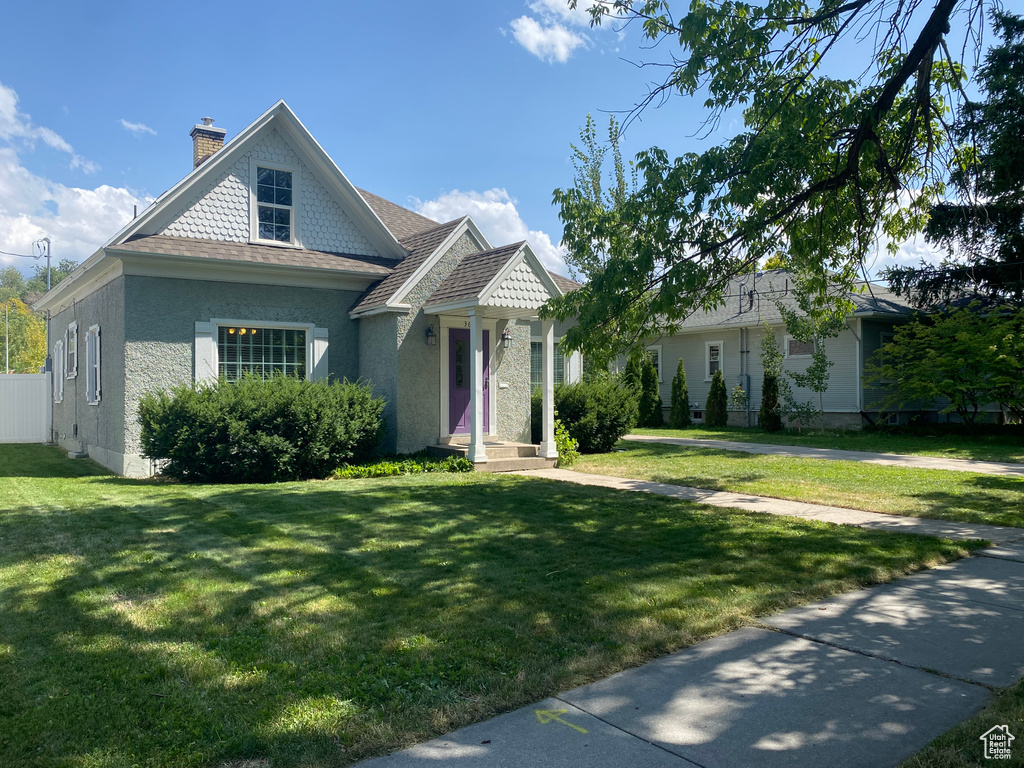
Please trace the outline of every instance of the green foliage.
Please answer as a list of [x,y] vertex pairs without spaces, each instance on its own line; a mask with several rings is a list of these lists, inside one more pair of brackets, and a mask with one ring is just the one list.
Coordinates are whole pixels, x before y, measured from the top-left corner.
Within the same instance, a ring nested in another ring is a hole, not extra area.
[[684,363],[680,357],[675,375],[672,381],[669,420],[670,427],[678,429],[689,427],[692,423]]
[[728,419],[727,406],[727,393],[723,375],[720,368],[713,374],[705,410],[704,424],[708,427],[725,427]]
[[435,457],[423,451],[415,454],[378,460],[362,464],[345,464],[332,472],[332,477],[339,479],[373,478],[415,474],[447,472],[452,473],[469,472],[473,471],[473,465],[468,458],[460,456]]
[[[950,98],[959,100],[966,70],[948,55],[943,39],[953,14],[966,0],[904,4],[891,12],[886,0],[814,3],[792,0],[738,4],[694,0],[673,12],[666,0],[620,1],[595,5],[594,24],[609,15],[621,21],[636,20],[652,49],[678,48],[666,54],[666,79],[641,102],[638,110],[672,93],[705,99],[704,128],[742,110],[741,131],[718,145],[672,159],[664,149],[652,147],[635,158],[639,185],[611,208],[596,199],[586,184],[555,190],[568,262],[597,264],[584,287],[550,302],[545,311],[560,319],[577,318],[562,339],[562,347],[592,354],[619,353],[639,338],[657,337],[695,311],[719,306],[729,278],[776,254],[795,272],[806,276],[811,294],[826,295],[830,284],[852,287],[864,259],[875,252],[879,230],[894,247],[924,226],[930,204],[943,194],[950,145],[942,118]],[[832,77],[822,59],[843,48],[865,57],[860,61],[843,61],[841,69],[859,73],[856,78]],[[878,46],[837,44],[853,34],[881,41]],[[972,15],[973,31],[979,33],[985,19]]]
[[888,395],[873,406],[886,410],[898,410],[910,403],[931,404],[939,398],[949,402],[940,412],[956,412],[963,422],[975,423],[982,405],[999,402],[1019,419],[1024,413],[1024,310],[1002,313],[982,312],[976,306],[920,317],[896,329],[894,340],[884,346],[866,368],[866,381],[889,391]]
[[[45,263],[34,265],[34,274],[25,284],[25,296],[32,301],[46,293],[47,277],[47,271]],[[56,265],[52,265],[50,271],[50,282],[51,288],[55,287],[77,268],[78,263],[69,259],[61,259]]]
[[640,394],[638,405],[638,425],[645,427],[659,427],[664,423],[663,413],[663,402],[660,396],[660,389],[657,372],[652,360],[649,356],[643,355],[641,367]]
[[741,385],[737,384],[731,392],[729,396],[729,408],[733,410],[746,410],[749,400],[747,392],[743,389]]
[[1024,303],[1024,196],[1024,144],[1021,140],[1021,128],[1024,123],[1024,18],[995,10],[992,15],[996,33],[1003,43],[990,49],[977,73],[977,82],[985,93],[985,100],[964,102],[952,131],[959,145],[951,180],[959,201],[939,201],[931,209],[925,233],[927,241],[948,251],[949,256],[939,268],[924,263],[917,267],[893,267],[885,275],[895,291],[921,307],[942,304],[965,292],[978,292],[1002,302],[1010,301],[1021,307]]
[[0,302],[5,302],[13,298],[22,298],[25,291],[25,279],[16,267],[11,266],[0,269]]
[[555,419],[554,430],[555,443],[558,454],[558,459],[557,463],[559,467],[564,467],[571,466],[579,458],[578,443],[570,434],[566,426],[560,419]]
[[222,382],[197,389],[184,385],[143,396],[138,407],[144,455],[163,464],[164,475],[195,482],[273,482],[297,479],[324,478],[344,463],[366,460],[378,444],[384,400],[373,397],[369,386],[351,382],[306,381],[291,377],[247,378],[237,382]]
[[[622,384],[619,377],[607,374],[592,380],[557,386],[555,390],[555,406],[558,416],[573,439],[577,441],[579,453],[598,453],[610,451],[617,441],[637,424],[638,408],[635,392]],[[531,401],[532,442],[539,442],[541,433],[542,402],[539,390],[535,391]]]
[[621,375],[621,381],[623,386],[627,389],[634,391],[635,396],[639,397],[641,391],[642,385],[643,366],[645,355],[635,351],[630,353],[627,357],[626,363]]
[[768,432],[779,432],[783,427],[780,399],[778,374],[765,371],[763,379],[761,401],[758,417],[758,426]]
[[38,373],[46,359],[46,323],[42,316],[34,312],[18,298],[10,298],[0,304],[0,366],[4,365],[5,354],[9,355],[10,373]]

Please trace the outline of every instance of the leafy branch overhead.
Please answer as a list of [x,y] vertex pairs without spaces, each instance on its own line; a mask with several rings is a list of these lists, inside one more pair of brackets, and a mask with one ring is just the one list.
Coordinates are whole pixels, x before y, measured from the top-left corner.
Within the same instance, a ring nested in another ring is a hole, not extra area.
[[[563,345],[599,354],[621,351],[643,337],[670,330],[693,311],[717,306],[728,280],[777,253],[802,276],[810,292],[824,294],[829,283],[853,284],[865,256],[874,251],[880,231],[896,243],[922,229],[930,203],[943,193],[951,151],[947,114],[961,98],[965,69],[945,41],[954,17],[959,28],[979,33],[984,23],[983,0],[869,0],[806,2],[779,0],[760,4],[695,0],[678,20],[664,0],[617,0],[592,7],[593,23],[639,24],[653,51],[672,48],[665,79],[651,88],[625,122],[672,94],[704,97],[706,133],[723,117],[742,110],[743,131],[715,147],[673,158],[656,146],[636,157],[637,186],[611,205],[578,177],[573,188],[555,190],[570,266],[586,265],[587,286],[553,302],[549,312],[560,319],[578,315],[578,325],[564,336]],[[852,80],[824,68],[841,51],[846,69],[864,73]]]

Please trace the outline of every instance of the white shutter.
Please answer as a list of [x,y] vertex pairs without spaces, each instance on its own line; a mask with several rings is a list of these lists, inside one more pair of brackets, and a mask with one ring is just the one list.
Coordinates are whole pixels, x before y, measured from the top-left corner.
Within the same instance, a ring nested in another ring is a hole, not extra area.
[[214,383],[218,380],[217,363],[217,351],[215,335],[217,328],[212,322],[195,322],[194,358],[194,378],[196,384],[205,383]]
[[65,347],[63,338],[57,340],[54,346],[51,374],[51,378],[53,390],[53,401],[56,403],[61,403],[63,398],[65,371],[65,364],[66,360],[64,356]]
[[89,328],[86,337],[86,398],[88,404],[95,405],[99,403],[101,394],[100,389],[100,327],[95,325]]
[[329,374],[328,363],[328,328],[313,328],[313,341],[312,345],[313,361],[310,378],[312,380],[323,380],[327,379]]
[[78,371],[78,321],[70,323],[67,330],[67,337],[68,341],[66,349],[66,378],[76,378]]
[[102,396],[101,385],[101,330],[99,326],[95,326],[94,343],[94,371],[95,375],[94,392],[95,400],[98,404]]

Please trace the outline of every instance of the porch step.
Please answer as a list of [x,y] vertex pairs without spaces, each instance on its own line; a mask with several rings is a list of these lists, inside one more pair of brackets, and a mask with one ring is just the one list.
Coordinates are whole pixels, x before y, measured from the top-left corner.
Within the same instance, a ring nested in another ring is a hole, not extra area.
[[557,460],[535,456],[529,457],[489,460],[485,463],[474,464],[474,471],[492,473],[511,472],[524,470],[553,468]]
[[[526,458],[537,457],[538,445],[496,442],[485,442],[485,448],[488,461],[496,460]],[[468,445],[461,443],[448,443],[431,446],[428,450],[436,456],[444,457],[451,455],[468,457]]]

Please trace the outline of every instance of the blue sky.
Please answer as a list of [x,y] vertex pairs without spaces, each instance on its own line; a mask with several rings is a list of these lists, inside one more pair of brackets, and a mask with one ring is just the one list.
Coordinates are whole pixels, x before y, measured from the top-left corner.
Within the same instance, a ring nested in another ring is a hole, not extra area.
[[[306,2],[139,3],[105,2],[20,3],[5,11],[5,45],[0,48],[0,250],[28,253],[35,238],[51,236],[55,258],[85,258],[130,217],[132,211],[177,182],[191,167],[190,127],[209,115],[232,136],[283,97],[354,184],[443,221],[470,212],[495,244],[527,237],[548,264],[558,267],[561,226],[551,202],[552,189],[572,185],[571,147],[589,111],[605,126],[604,112],[629,109],[655,74],[628,63],[655,55],[641,50],[639,27],[589,29],[584,12],[571,12],[562,0],[454,1],[438,6],[410,2],[374,3]],[[673,154],[701,148],[692,137],[702,116],[698,105],[677,97],[631,126],[622,145],[628,157],[656,143]]]

